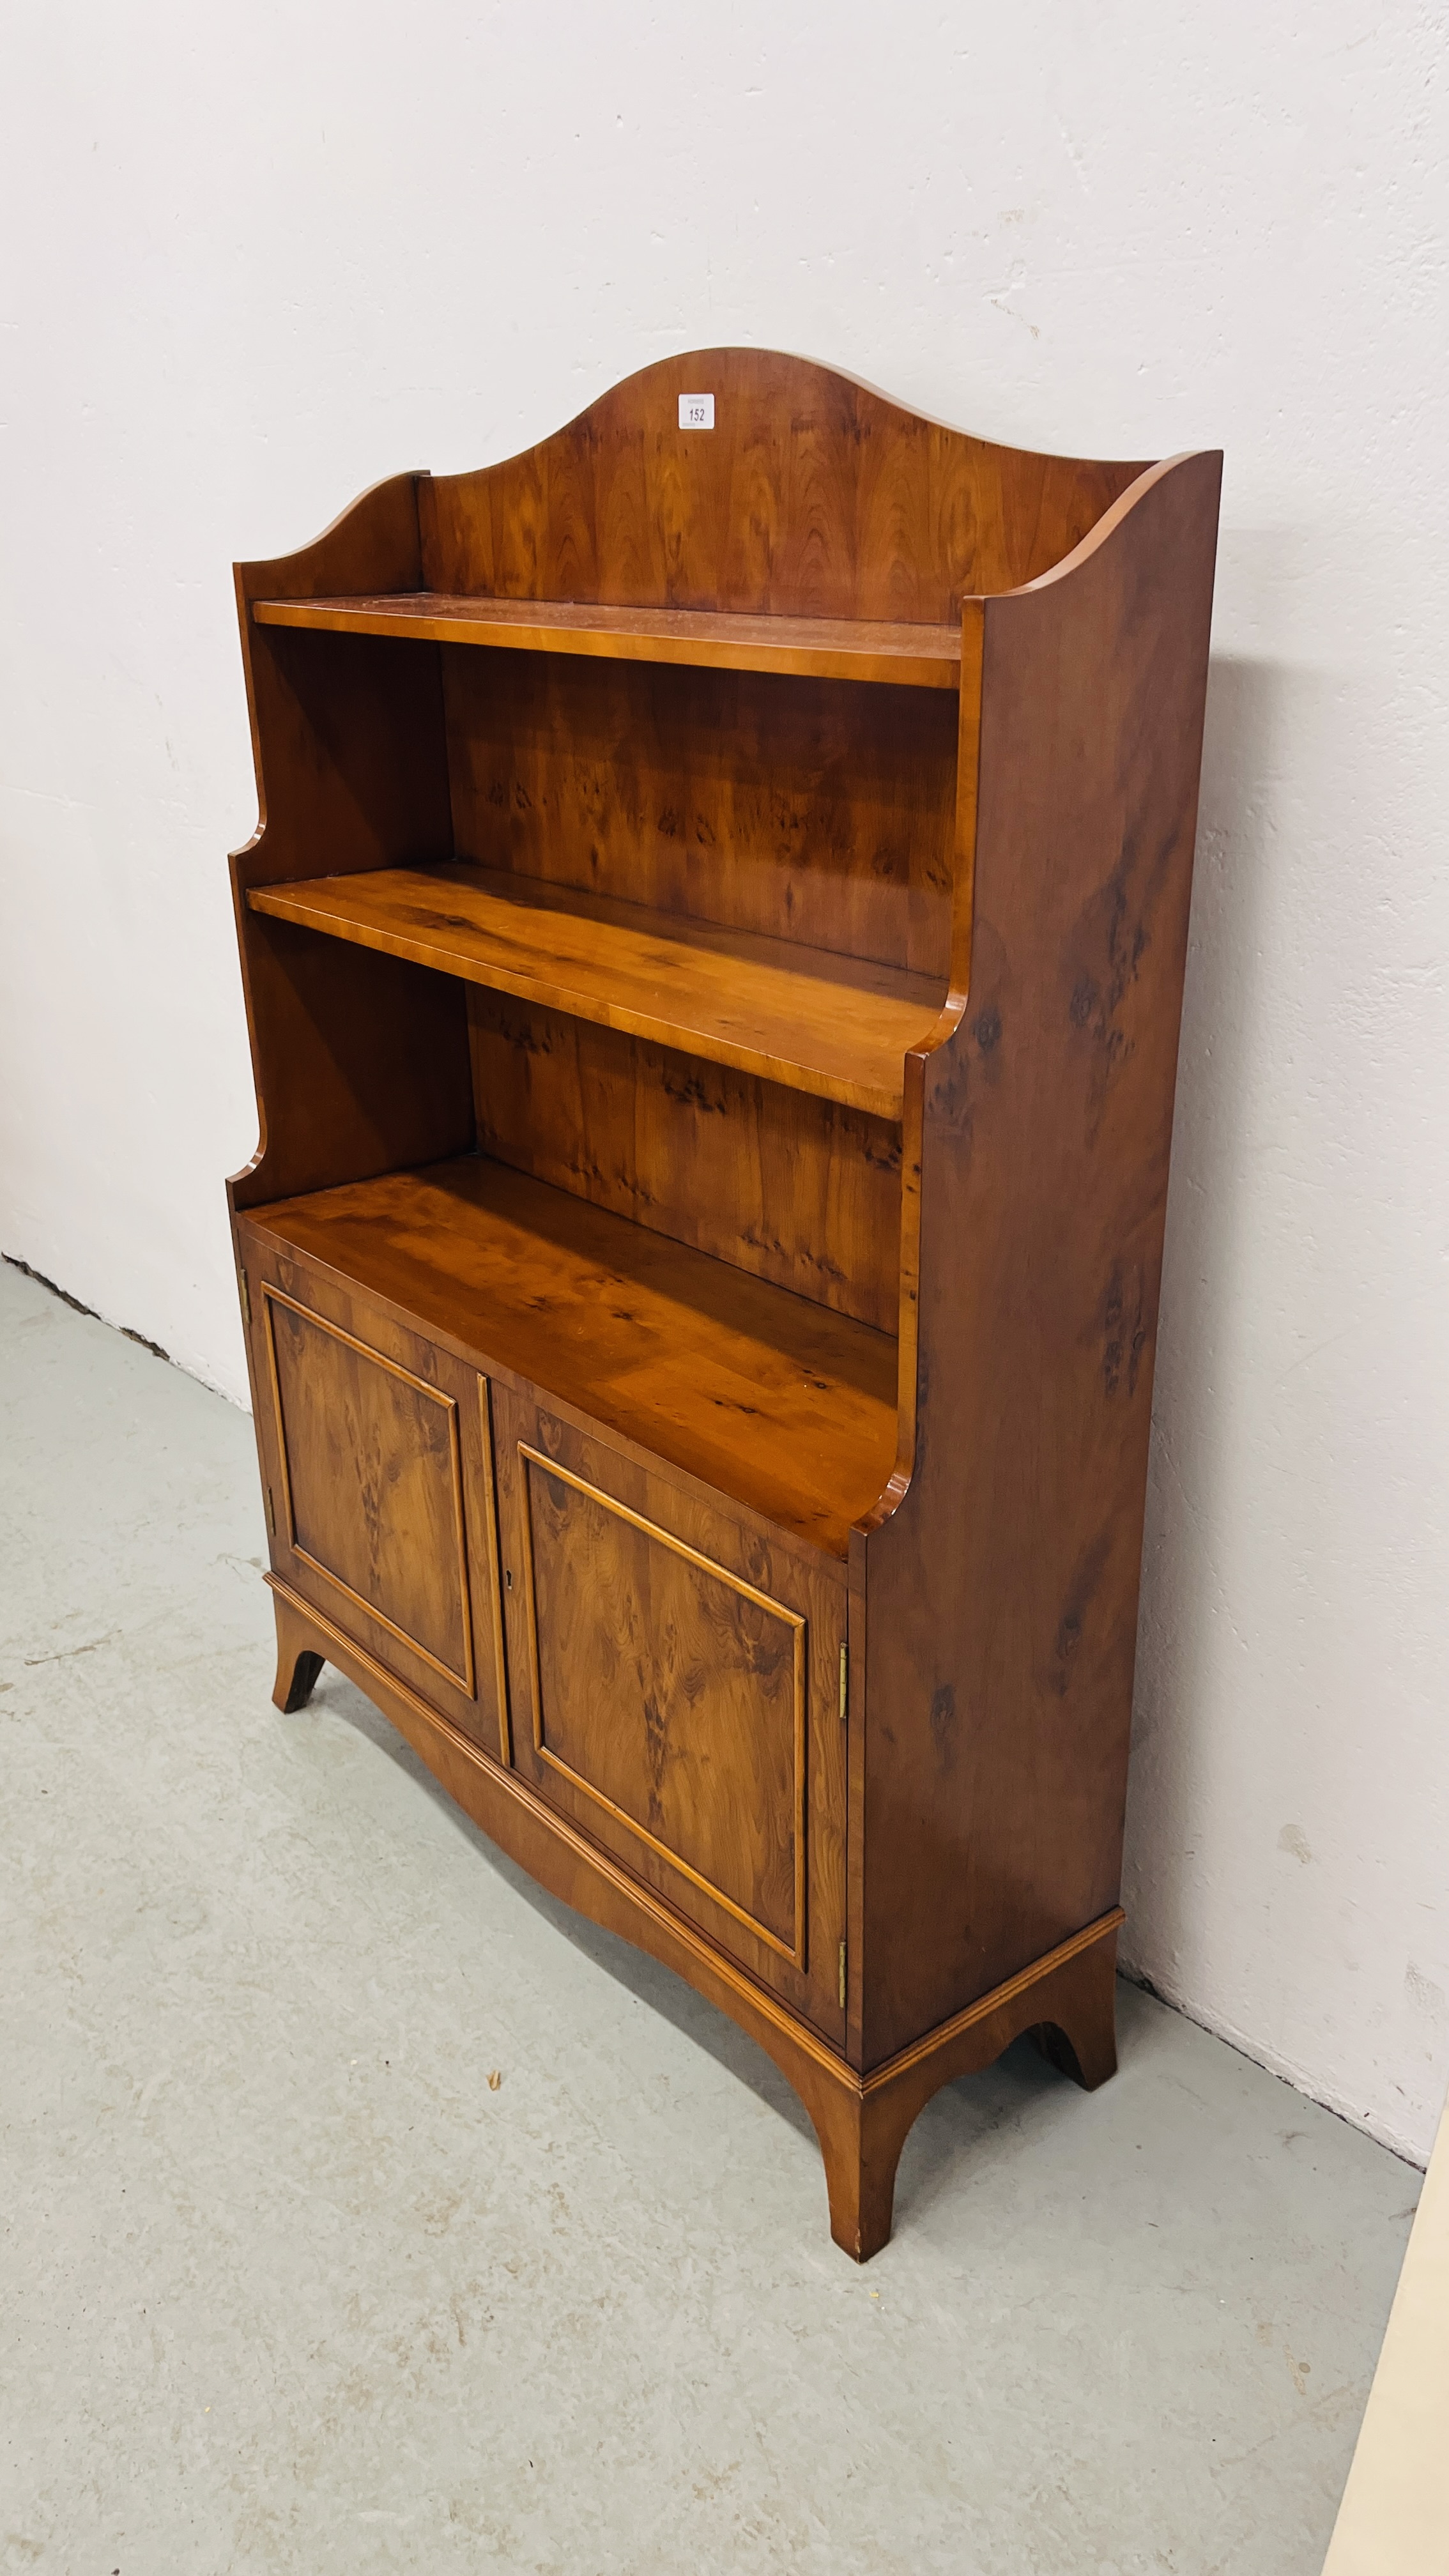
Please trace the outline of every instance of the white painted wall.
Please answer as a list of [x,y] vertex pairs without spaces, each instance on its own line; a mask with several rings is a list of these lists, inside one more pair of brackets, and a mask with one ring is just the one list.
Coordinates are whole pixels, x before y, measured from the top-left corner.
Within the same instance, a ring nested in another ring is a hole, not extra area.
[[19,0],[8,14],[0,113],[5,599],[0,631],[0,1244],[241,1400],[245,1386],[219,1185],[256,1133],[222,854],[251,829],[255,802],[227,565],[307,540],[363,485],[400,466],[467,467],[527,444],[641,362],[687,346],[750,339],[834,360],[921,408],[1004,440],[1113,456],[1225,445],[1225,521],[1158,1390],[1128,1887],[1131,1961],[1169,1996],[1389,2141],[1422,2158],[1449,2072],[1449,1732],[1444,1725],[1448,1055],[1443,1010],[1449,639],[1445,7],[1069,5],[958,8],[741,0],[720,13],[655,5],[135,5]]

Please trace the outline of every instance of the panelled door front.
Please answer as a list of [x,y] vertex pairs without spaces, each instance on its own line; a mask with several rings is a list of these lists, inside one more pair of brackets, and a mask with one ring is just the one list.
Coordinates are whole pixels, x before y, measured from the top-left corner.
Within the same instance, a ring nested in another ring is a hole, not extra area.
[[281,1255],[244,1234],[257,1418],[275,1573],[495,1757],[507,1738],[486,1385],[465,1365],[296,1258]]
[[845,1738],[841,1709],[844,1571],[761,1533],[495,1383],[492,1398],[515,1765],[540,1793],[832,2038],[842,2037],[841,1946],[845,1936]]

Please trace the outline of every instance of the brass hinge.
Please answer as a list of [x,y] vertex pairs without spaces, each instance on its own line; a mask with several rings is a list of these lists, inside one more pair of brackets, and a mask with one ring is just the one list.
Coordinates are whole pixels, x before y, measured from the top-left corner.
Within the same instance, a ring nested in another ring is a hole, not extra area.
[[276,1520],[273,1493],[269,1485],[264,1488],[266,1513],[269,1534],[275,1538],[276,1532]]
[[239,1265],[237,1272],[242,1310],[246,1324],[250,1326],[252,1319],[248,1280],[245,1268]]
[[842,1724],[846,1722],[848,1714],[848,1643],[842,1639],[839,1658],[839,1713]]
[[838,2001],[841,2009],[845,2009],[847,1986],[847,1944],[843,1939],[839,1945]]

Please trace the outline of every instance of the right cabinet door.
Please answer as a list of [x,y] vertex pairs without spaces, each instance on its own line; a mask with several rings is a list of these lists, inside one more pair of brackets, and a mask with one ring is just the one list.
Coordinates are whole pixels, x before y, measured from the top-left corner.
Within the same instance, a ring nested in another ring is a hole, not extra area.
[[842,2038],[841,1948],[845,1935],[845,1744],[840,1682],[845,1613],[845,1571],[698,1497],[495,1383],[492,1392],[515,1765],[543,1796],[834,2040]]

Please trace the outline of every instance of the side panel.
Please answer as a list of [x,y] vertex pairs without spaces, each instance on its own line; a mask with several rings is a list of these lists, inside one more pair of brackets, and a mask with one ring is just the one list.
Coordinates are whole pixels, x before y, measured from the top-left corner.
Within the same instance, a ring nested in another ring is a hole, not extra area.
[[487,1386],[458,1360],[297,1262],[261,1245],[242,1227],[257,1432],[275,1573],[495,1756],[506,1754],[507,1734]]
[[864,1543],[868,1650],[863,1772],[863,2064],[874,2065],[1112,1909],[1118,1895],[1159,1289],[1208,654],[1220,457],[1200,454],[1156,470],[1061,571],[1027,592],[985,602],[974,908],[966,1013],[936,1052],[908,1059],[904,1167],[920,1205],[915,1457],[906,1496]]
[[836,1571],[759,1536],[510,1391],[495,1387],[500,1518],[517,1766],[540,1794],[834,2038],[842,2034],[838,1948],[844,1936],[844,1743],[838,1698],[845,1587]]
[[261,814],[258,832],[230,863],[261,1130],[258,1156],[230,1185],[233,1207],[246,1207],[468,1149],[474,1141],[462,990],[419,966],[360,950],[248,910],[246,893],[258,884],[436,860],[451,853],[452,834],[440,671],[436,648],[398,641],[295,633],[251,625],[252,600],[411,586],[420,578],[415,477],[405,474],[363,496],[316,544],[280,561],[240,566],[236,579]]

